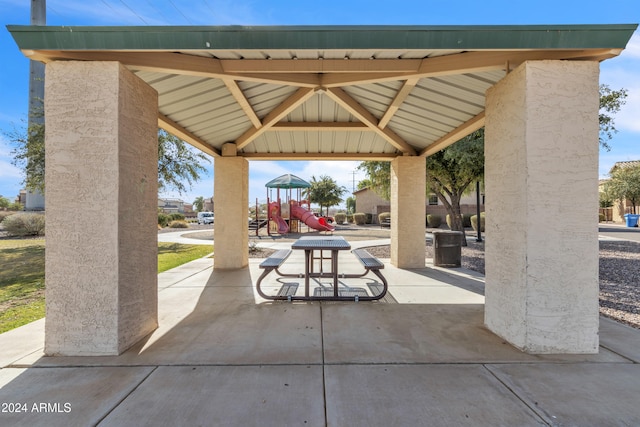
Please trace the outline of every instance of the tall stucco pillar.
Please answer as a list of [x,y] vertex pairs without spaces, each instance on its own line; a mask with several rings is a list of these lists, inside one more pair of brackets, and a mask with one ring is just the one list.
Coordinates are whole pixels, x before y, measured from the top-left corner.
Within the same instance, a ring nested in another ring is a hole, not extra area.
[[117,62],[52,62],[46,68],[45,106],[46,120],[46,318],[45,353],[49,355],[118,355],[157,328],[157,93],[150,87]]
[[425,216],[426,194],[426,165],[425,158],[420,156],[405,156],[395,158],[391,163],[391,263],[395,266],[401,268],[421,268],[425,266]]
[[528,353],[596,353],[598,349],[598,242],[597,238],[598,208],[598,116],[599,94],[598,87],[599,67],[597,62],[537,61],[523,64],[487,92],[485,139],[486,229],[486,294],[485,323],[492,331]]
[[225,155],[229,150],[225,148],[221,157],[216,157],[214,161],[214,195],[215,217],[214,250],[214,269],[236,269],[246,267],[248,263],[248,175],[249,168],[248,161],[242,157],[230,156]]

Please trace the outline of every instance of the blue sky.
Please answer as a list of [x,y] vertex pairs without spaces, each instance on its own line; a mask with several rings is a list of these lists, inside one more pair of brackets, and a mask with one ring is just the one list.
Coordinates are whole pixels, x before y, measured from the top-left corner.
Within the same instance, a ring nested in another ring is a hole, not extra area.
[[[47,25],[456,25],[541,24],[623,24],[640,22],[640,0],[610,0],[606,2],[591,0],[539,0],[535,2],[522,2],[510,0],[458,1],[452,3],[439,0],[349,1],[302,2],[270,0],[47,0]],[[21,188],[22,172],[11,165],[11,148],[6,133],[22,126],[27,116],[28,94],[28,61],[19,51],[5,27],[8,24],[29,25],[30,0],[0,0],[0,51],[3,56],[0,71],[0,195],[13,199]],[[600,81],[616,89],[625,88],[629,91],[626,107],[616,117],[616,125],[619,131],[611,142],[613,148],[609,153],[601,149],[599,173],[602,178],[616,161],[640,160],[640,32],[637,31],[620,57],[602,63]],[[365,176],[356,169],[358,162],[250,162],[250,201],[266,199],[265,183],[283,173],[293,173],[304,179],[327,174],[351,191],[355,174],[356,183]],[[170,193],[163,196],[179,197],[188,202],[199,196],[210,197],[213,193],[212,162],[207,176],[184,195]]]

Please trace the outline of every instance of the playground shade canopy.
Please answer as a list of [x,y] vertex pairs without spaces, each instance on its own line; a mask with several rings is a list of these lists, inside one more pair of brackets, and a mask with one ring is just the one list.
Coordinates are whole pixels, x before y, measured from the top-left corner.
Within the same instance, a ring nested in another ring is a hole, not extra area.
[[266,183],[264,187],[271,188],[283,188],[287,189],[300,188],[309,188],[311,185],[307,182],[293,174],[285,174]]

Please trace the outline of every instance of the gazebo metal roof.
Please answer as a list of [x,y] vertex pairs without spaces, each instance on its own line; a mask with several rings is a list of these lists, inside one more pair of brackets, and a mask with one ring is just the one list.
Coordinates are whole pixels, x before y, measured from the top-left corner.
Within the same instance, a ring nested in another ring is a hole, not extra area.
[[624,48],[638,25],[545,25],[541,26],[422,26],[222,27],[63,27],[7,26],[19,46],[27,57],[45,62],[62,60],[119,61],[159,92],[159,126],[212,155],[220,155],[223,143],[236,142],[238,155],[253,159],[336,159],[389,160],[399,155],[430,155],[484,125],[485,91],[515,67],[527,60],[603,60],[616,57]]

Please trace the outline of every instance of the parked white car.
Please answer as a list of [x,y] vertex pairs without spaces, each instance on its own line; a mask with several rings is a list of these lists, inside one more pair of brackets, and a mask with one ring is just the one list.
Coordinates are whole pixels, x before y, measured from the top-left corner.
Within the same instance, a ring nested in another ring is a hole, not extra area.
[[197,217],[198,224],[213,224],[214,222],[214,213],[212,212],[198,212]]

